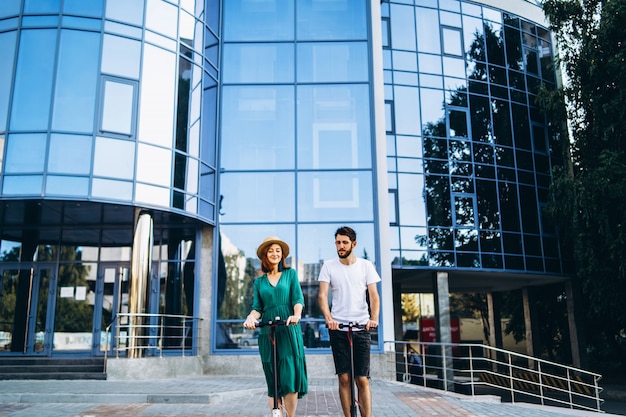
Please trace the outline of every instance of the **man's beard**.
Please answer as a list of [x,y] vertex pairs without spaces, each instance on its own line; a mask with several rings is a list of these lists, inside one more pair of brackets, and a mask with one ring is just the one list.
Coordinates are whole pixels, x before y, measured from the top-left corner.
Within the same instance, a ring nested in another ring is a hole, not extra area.
[[344,259],[350,256],[352,252],[352,250],[351,248],[346,251],[345,251],[343,255],[338,252],[339,259],[340,258]]

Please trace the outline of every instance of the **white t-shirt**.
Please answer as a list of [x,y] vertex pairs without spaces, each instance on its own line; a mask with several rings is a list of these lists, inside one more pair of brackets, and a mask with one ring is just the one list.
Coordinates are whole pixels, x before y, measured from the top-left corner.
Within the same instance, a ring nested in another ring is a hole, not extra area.
[[331,295],[331,310],[333,318],[338,322],[346,324],[350,322],[361,324],[365,324],[370,317],[366,298],[367,288],[369,284],[380,282],[381,279],[372,263],[368,260],[360,258],[356,258],[356,262],[349,266],[342,264],[338,257],[323,263],[318,280],[330,283]]

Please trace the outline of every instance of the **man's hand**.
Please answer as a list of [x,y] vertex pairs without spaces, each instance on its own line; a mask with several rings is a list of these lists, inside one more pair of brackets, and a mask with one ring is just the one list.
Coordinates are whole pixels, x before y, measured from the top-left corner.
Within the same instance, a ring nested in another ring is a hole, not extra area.
[[339,322],[333,319],[334,318],[329,318],[331,319],[326,320],[326,324],[328,329],[331,330],[339,330]]
[[366,324],[366,330],[369,330],[367,331],[374,329],[378,327],[378,321],[370,319],[369,319],[367,323]]

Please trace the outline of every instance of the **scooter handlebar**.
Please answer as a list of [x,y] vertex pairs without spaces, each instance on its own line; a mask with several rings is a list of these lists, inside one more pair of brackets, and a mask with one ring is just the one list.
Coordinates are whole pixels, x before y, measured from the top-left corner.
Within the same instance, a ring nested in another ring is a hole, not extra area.
[[276,317],[275,319],[264,322],[258,321],[255,325],[257,328],[269,326],[273,326],[286,325],[286,321],[281,319],[280,317]]
[[354,323],[351,322],[346,324],[344,323],[340,323],[339,326],[340,329],[346,328],[361,329],[366,329],[366,325],[362,324]]

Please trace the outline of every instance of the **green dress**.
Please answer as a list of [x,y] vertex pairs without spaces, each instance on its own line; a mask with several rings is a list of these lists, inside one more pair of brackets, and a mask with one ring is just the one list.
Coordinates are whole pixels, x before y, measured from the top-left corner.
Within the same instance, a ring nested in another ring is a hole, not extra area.
[[[283,326],[276,326],[277,361],[279,373],[278,396],[283,398],[286,394],[297,392],[298,398],[302,398],[308,391],[308,383],[302,331],[299,323],[295,325]],[[304,299],[296,271],[290,268],[282,271],[282,274],[275,287],[271,284],[266,274],[257,278],[254,283],[254,297],[252,309],[261,313],[261,321],[265,322],[279,318],[285,321],[293,312],[293,305],[298,304],[304,305]],[[272,346],[270,336],[270,326],[260,327],[258,340],[259,350],[267,384],[269,397],[274,397]]]

